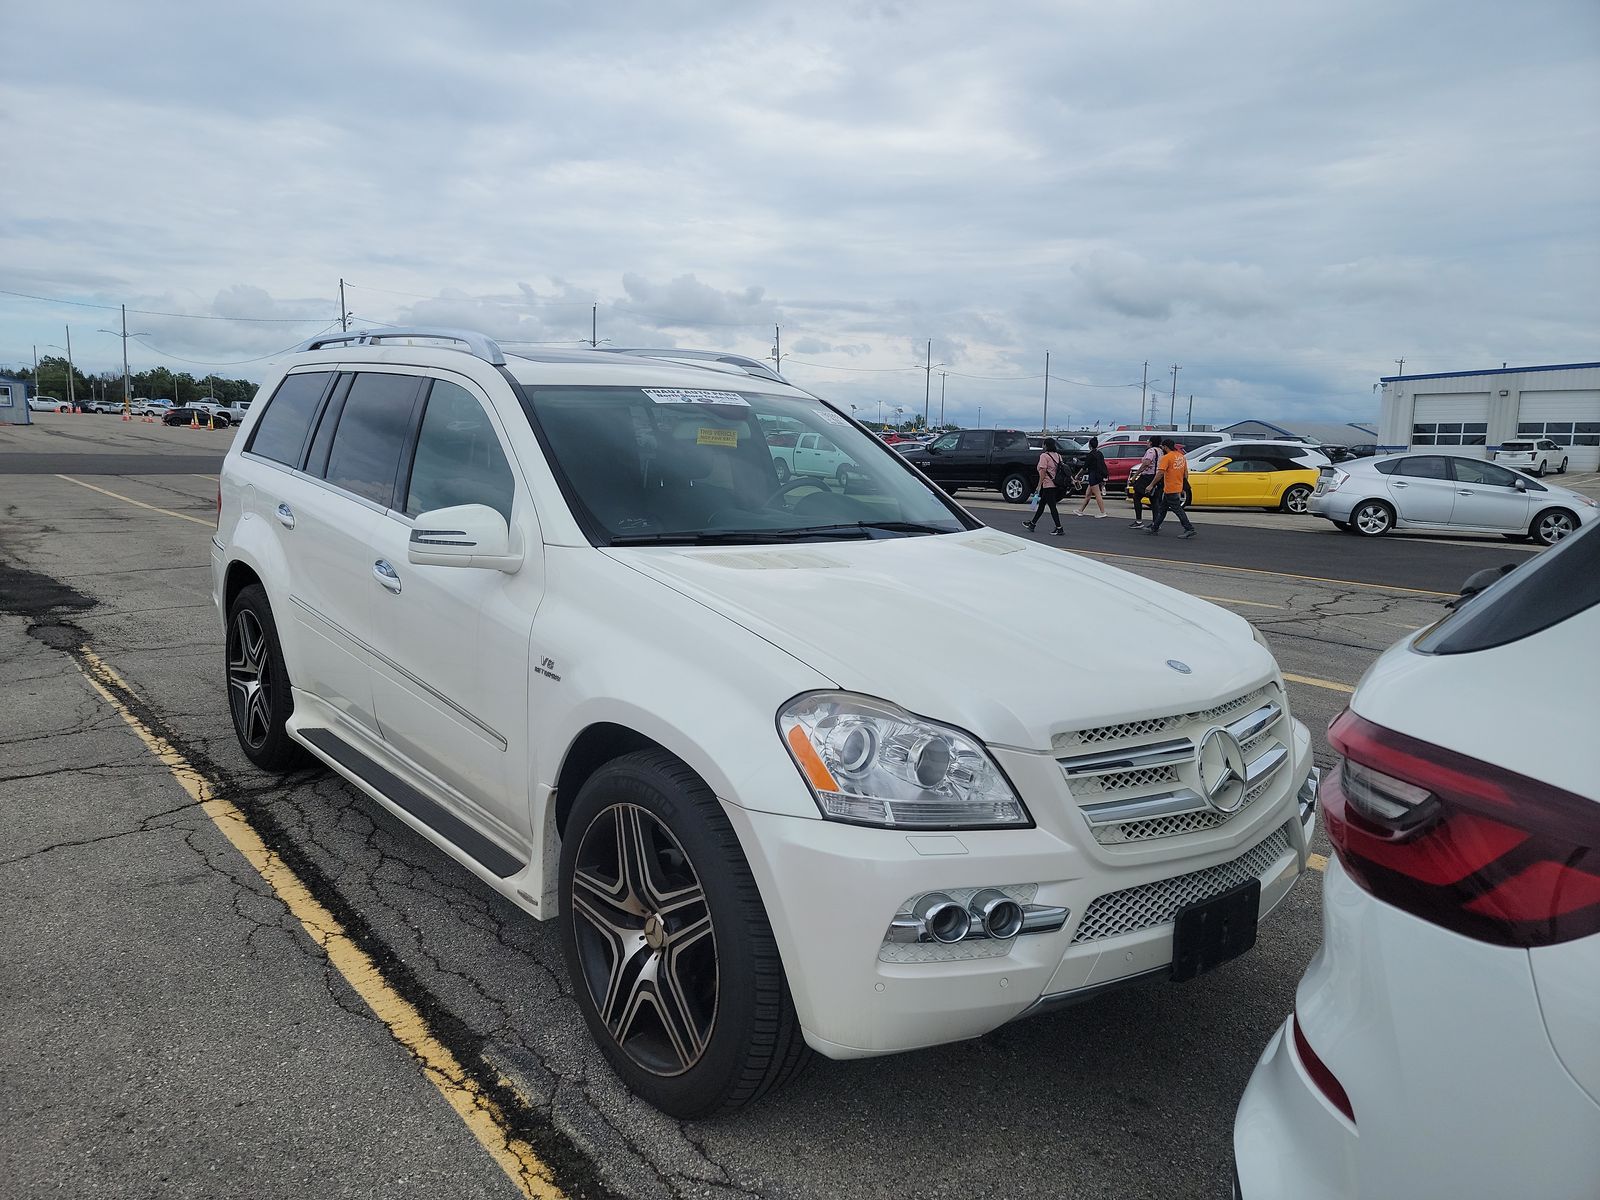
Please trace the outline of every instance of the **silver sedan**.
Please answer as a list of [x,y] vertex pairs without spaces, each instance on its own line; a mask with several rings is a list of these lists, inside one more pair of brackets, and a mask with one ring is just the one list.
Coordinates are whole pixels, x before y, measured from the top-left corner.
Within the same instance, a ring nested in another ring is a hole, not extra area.
[[1311,515],[1325,517],[1341,530],[1363,536],[1375,536],[1406,529],[1463,532],[1499,533],[1511,538],[1530,538],[1548,546],[1600,517],[1600,503],[1576,492],[1546,484],[1488,462],[1462,456],[1422,453],[1350,461],[1323,469],[1308,509]]

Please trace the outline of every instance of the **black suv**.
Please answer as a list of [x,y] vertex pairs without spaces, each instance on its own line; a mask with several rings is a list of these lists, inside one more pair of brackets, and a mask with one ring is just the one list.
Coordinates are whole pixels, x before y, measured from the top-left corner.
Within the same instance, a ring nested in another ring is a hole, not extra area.
[[[951,432],[942,435],[929,445],[907,453],[905,457],[949,493],[961,488],[997,489],[1011,503],[1024,503],[1033,492],[1038,481],[1037,463],[1040,451],[1031,446],[1028,434],[1015,430],[978,429]],[[1083,453],[1064,448],[1063,456],[1075,476],[1083,461]]]

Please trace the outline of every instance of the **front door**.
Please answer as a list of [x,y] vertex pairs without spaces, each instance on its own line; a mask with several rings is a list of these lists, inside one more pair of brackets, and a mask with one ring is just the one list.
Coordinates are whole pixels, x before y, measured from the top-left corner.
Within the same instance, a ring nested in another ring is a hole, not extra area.
[[[387,746],[432,779],[448,798],[471,809],[512,845],[526,846],[530,837],[528,703],[530,630],[543,590],[542,538],[529,501],[510,464],[502,432],[483,395],[471,381],[435,379],[430,383],[409,471],[403,469],[393,508],[378,521],[371,560],[388,564],[386,579],[368,574],[376,619],[370,624],[374,644],[373,693],[378,722]],[[489,568],[411,564],[407,556],[414,518],[425,512],[464,504],[485,504],[507,517],[526,560],[516,575]]]
[[1519,476],[1508,469],[1487,462],[1456,457],[1452,462],[1456,481],[1455,498],[1450,524],[1507,532],[1526,532],[1531,520],[1529,493],[1518,489]]
[[1388,476],[1388,485],[1401,520],[1411,524],[1445,526],[1449,523],[1455,501],[1455,484],[1450,475],[1448,459],[1442,455],[1419,455],[1401,459],[1393,473]]

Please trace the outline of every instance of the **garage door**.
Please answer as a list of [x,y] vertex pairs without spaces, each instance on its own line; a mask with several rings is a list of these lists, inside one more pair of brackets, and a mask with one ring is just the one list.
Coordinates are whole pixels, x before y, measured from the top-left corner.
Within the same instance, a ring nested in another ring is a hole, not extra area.
[[1521,391],[1518,436],[1546,436],[1561,446],[1569,447],[1570,470],[1583,471],[1600,470],[1600,390],[1532,391]]
[[1487,440],[1489,396],[1487,392],[1416,396],[1414,403],[1411,443],[1413,447],[1439,447],[1450,453],[1482,458],[1487,456]]

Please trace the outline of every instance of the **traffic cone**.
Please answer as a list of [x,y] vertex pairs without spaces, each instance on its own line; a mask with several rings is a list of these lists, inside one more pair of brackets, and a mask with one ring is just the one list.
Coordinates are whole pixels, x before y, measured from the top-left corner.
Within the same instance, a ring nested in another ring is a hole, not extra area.
[[132,420],[129,408],[125,403],[122,413],[121,420],[125,422],[128,422]]
[[200,428],[197,417],[197,412],[192,412],[191,417],[190,428],[196,429]]
[[216,427],[214,421],[214,415],[208,411],[208,419],[207,426],[208,430],[214,431]]

